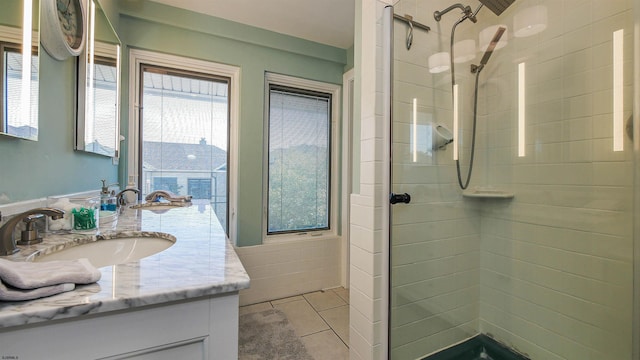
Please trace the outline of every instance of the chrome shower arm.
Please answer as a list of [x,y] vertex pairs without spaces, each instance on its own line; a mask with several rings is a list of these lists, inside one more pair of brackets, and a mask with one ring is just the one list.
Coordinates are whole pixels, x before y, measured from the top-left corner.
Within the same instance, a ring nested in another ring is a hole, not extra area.
[[455,32],[456,29],[458,25],[462,23],[466,18],[467,20],[467,16],[463,16],[463,17],[456,21],[452,27],[450,39],[450,51],[449,55],[450,59],[450,67],[451,79],[452,89],[453,91],[453,87],[456,83],[455,78],[455,73],[454,60],[455,56],[454,52]]
[[436,21],[440,21],[442,16],[452,10],[457,8],[463,11],[467,18],[468,16],[473,22],[477,21],[472,11],[470,6],[463,6],[462,4],[458,3],[452,5],[445,9],[441,11],[435,11],[434,14],[434,18]]

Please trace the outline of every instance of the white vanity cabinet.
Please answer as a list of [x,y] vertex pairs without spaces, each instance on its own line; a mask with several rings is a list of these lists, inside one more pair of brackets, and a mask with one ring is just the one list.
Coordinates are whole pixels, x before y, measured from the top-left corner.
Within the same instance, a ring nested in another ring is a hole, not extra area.
[[[139,260],[100,268],[102,276],[97,283],[79,286],[75,290],[44,298],[21,302],[0,302],[0,360],[15,359],[24,360],[153,359],[201,359],[236,360],[238,349],[238,327],[239,291],[249,287],[250,279],[211,207],[207,205],[177,208],[161,214],[127,208],[119,215],[115,231],[125,234],[139,231],[172,234],[176,239],[175,244],[167,249]],[[25,247],[11,258],[15,261],[27,259],[39,246],[46,247],[75,241],[77,234],[49,234],[42,244]]]
[[130,309],[76,317],[65,320],[57,320],[29,325],[0,329],[0,358],[5,359],[33,360],[44,359],[151,359],[155,360],[172,359],[214,359],[218,360],[237,359],[238,337],[238,312],[239,300],[237,291],[228,293],[157,305],[137,307]]

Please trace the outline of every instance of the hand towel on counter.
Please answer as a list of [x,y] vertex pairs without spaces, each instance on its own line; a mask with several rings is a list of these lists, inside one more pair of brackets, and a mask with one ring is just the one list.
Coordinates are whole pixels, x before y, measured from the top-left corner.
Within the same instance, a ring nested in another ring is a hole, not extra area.
[[[5,284],[0,286],[0,299],[2,299],[1,295],[11,293],[15,296],[22,293],[23,300],[52,295],[61,292],[73,290],[76,284],[87,284],[96,282],[100,279],[101,273],[86,259],[53,261],[36,263],[37,262],[20,262],[0,259],[0,282]],[[35,290],[37,289],[41,291],[19,291],[22,290]],[[31,297],[27,298],[29,294],[36,297]],[[39,296],[34,295],[43,294]]]
[[75,289],[75,284],[71,283],[60,284],[33,289],[24,290],[6,286],[0,280],[0,301],[22,301],[35,299],[55,295],[64,292],[70,291]]

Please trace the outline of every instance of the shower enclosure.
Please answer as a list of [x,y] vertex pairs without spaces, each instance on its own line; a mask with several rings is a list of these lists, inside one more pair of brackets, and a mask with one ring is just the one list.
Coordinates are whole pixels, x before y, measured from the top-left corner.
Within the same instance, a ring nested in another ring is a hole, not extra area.
[[[421,359],[481,334],[533,359],[638,359],[633,336],[638,299],[634,302],[634,226],[639,226],[633,203],[639,192],[635,180],[633,128],[634,74],[634,5],[631,0],[516,0],[498,16],[485,7],[474,15],[477,21],[462,21],[456,29],[453,83],[449,61],[451,29],[466,13],[456,8],[434,20],[434,13],[453,5],[444,0],[399,0],[383,16],[391,33],[391,189],[395,205],[390,205],[389,347],[390,359]],[[507,28],[478,78],[477,111],[474,115],[474,65],[478,65],[498,25]],[[477,117],[475,161],[467,190],[461,190],[456,172],[456,158],[464,178],[470,169],[473,116]],[[392,13],[409,16],[432,29],[428,32],[393,20]],[[469,0],[463,5],[475,10],[481,2]],[[441,129],[450,129],[454,142],[447,140]],[[412,29],[412,42],[408,47],[407,34]]]

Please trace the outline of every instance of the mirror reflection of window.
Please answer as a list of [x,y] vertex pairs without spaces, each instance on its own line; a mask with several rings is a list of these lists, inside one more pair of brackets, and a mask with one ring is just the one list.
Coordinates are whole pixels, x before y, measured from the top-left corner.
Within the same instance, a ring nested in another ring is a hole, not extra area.
[[[28,103],[26,111],[23,111],[22,94],[23,83],[22,78],[23,71],[22,66],[22,55],[19,48],[0,44],[0,48],[2,48],[2,67],[5,78],[3,82],[3,94],[5,94],[3,108],[3,132],[15,136],[28,139],[37,140],[38,136],[38,109],[37,105],[38,91],[38,65],[37,56],[32,56],[31,66],[30,93],[31,99],[37,99]],[[23,112],[28,112],[28,114],[23,114]]]
[[78,61],[78,74],[77,95],[78,99],[76,139],[75,149],[112,157],[119,157],[119,80],[120,42],[114,30],[106,16],[96,1],[89,1],[88,12],[88,24],[89,28],[87,45]]
[[112,58],[96,57],[92,71],[87,72],[87,100],[85,132],[85,150],[110,156],[115,156],[117,136],[117,124],[114,120],[117,116],[117,110],[115,105],[117,102],[117,66],[116,59]]
[[[0,11],[0,74],[1,78],[0,95],[0,133],[11,136],[32,140],[38,140],[38,49],[39,41],[38,35],[39,18],[39,1],[7,0],[2,0],[2,7]],[[23,54],[23,43],[27,45]]]

